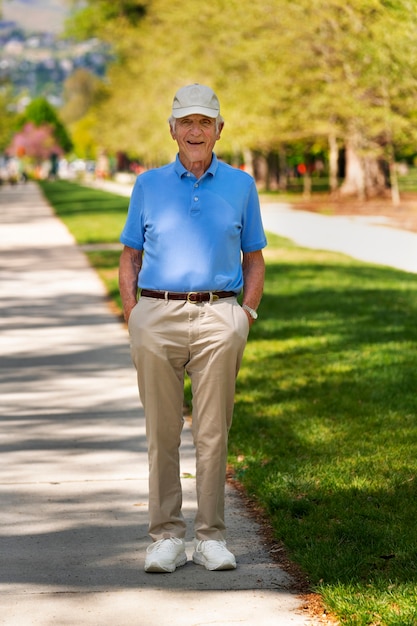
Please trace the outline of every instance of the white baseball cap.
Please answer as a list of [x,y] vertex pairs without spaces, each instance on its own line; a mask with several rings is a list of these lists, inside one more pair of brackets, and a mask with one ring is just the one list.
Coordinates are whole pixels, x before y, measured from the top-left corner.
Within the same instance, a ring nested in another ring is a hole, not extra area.
[[197,83],[180,88],[177,92],[174,97],[172,108],[172,117],[179,118],[194,114],[200,114],[212,118],[217,118],[220,112],[220,105],[217,97],[211,88],[206,86]]

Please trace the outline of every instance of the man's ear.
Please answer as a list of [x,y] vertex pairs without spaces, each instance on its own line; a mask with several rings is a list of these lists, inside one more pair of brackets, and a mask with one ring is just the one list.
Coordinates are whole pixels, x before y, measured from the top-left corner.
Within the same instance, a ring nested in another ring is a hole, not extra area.
[[172,128],[170,124],[170,133],[173,140],[176,140],[176,136],[175,133]]
[[224,122],[220,123],[222,124],[219,124],[217,135],[217,139],[218,141],[221,137],[221,134],[224,127]]

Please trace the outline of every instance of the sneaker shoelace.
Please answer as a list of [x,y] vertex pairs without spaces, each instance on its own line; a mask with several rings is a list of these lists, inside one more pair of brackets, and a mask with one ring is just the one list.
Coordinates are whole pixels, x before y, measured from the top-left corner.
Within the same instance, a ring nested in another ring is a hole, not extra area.
[[[149,553],[159,551],[163,546],[165,544],[164,548],[168,545],[164,542],[169,542],[177,545],[181,545],[182,543],[181,539],[175,537],[172,537],[168,538],[164,538],[159,540],[148,546],[147,551]],[[171,544],[169,547],[173,547]]]
[[199,552],[203,552],[203,550],[207,552],[216,552],[220,550],[223,551],[227,551],[225,543],[226,542],[214,540],[203,540],[198,543],[196,550]]

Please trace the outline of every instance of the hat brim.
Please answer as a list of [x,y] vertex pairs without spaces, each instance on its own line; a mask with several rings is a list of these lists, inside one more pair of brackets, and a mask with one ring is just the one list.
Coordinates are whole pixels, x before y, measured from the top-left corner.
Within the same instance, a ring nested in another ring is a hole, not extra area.
[[207,117],[213,118],[217,118],[220,112],[219,110],[206,107],[199,105],[194,105],[189,107],[177,108],[173,108],[172,112],[172,116],[177,119],[188,116],[188,115],[197,114],[203,115]]

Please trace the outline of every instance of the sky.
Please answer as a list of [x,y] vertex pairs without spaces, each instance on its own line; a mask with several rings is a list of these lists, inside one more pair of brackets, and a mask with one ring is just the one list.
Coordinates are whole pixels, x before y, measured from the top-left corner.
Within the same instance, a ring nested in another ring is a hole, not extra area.
[[44,31],[57,33],[62,30],[66,14],[68,11],[68,6],[65,0],[2,0],[1,4],[2,8],[3,19],[9,21],[16,21],[22,28],[34,31]]

